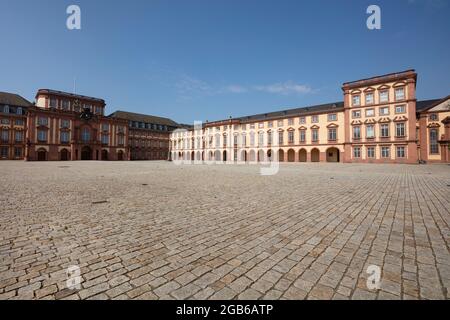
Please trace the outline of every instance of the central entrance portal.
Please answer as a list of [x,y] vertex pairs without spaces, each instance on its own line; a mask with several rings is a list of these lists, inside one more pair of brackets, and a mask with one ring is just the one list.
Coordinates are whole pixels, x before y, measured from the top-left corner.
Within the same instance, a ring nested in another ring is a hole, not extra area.
[[88,146],[84,146],[81,151],[81,160],[92,160],[92,151],[90,147]]

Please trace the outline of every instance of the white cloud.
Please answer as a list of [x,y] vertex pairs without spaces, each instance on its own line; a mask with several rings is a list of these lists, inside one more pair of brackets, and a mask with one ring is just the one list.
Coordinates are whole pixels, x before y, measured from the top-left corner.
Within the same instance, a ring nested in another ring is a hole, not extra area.
[[228,85],[230,86],[226,86],[224,89],[225,92],[234,93],[243,93],[248,92],[248,89],[246,87],[239,85]]
[[258,86],[254,86],[254,89],[258,91],[263,91],[263,92],[279,94],[285,95],[294,94],[305,94],[312,93],[313,91],[311,87],[306,85],[301,84],[297,84],[291,81],[289,81],[282,83],[278,83],[267,85]]

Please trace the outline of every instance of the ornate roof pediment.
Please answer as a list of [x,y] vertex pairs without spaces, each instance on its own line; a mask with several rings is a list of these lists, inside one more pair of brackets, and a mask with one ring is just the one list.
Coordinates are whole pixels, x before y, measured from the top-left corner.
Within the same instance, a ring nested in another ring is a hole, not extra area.
[[358,89],[354,89],[356,90],[352,90],[350,93],[353,95],[354,94],[360,94],[361,92],[362,91]]
[[327,128],[337,128],[338,126],[338,125],[334,123],[331,123],[327,125]]
[[375,88],[371,87],[367,87],[364,91],[365,92],[371,92],[375,91]]
[[406,82],[404,81],[399,81],[395,83],[394,82],[393,87],[399,87],[406,86]]
[[307,127],[303,126],[302,126],[297,129],[301,130],[307,130]]
[[362,121],[360,120],[353,120],[351,123],[351,125],[361,125],[362,123]]
[[385,90],[390,88],[390,86],[385,84],[381,85],[379,88],[378,86],[378,90]]
[[289,131],[294,131],[296,130],[292,127],[290,127],[286,130]]
[[321,128],[317,125],[314,125],[309,128],[313,129],[317,129]]

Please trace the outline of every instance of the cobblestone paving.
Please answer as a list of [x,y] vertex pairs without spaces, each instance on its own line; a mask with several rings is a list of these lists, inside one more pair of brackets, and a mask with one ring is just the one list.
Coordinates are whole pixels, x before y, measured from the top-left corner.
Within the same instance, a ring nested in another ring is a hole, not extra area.
[[[33,163],[4,161],[0,166],[0,299],[448,299],[450,294],[450,167],[446,165],[428,165],[284,164],[276,176],[260,176],[256,165],[177,166],[166,162],[59,162]],[[79,291],[66,288],[66,268],[77,264],[81,269],[82,282]],[[380,290],[369,290],[366,286],[368,265],[378,265],[382,270]]]

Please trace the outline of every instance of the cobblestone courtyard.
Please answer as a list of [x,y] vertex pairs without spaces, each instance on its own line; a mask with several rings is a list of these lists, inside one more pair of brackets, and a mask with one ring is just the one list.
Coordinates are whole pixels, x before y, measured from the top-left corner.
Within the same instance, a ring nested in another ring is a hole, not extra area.
[[[41,162],[33,163],[5,161],[0,163],[0,299],[400,299],[448,299],[450,295],[450,165],[428,165],[284,164],[276,176],[261,176],[257,165],[178,166],[165,162]],[[77,264],[81,269],[82,282],[80,291],[66,289],[66,268]],[[382,269],[380,290],[369,290],[366,286],[368,265],[377,265]]]

